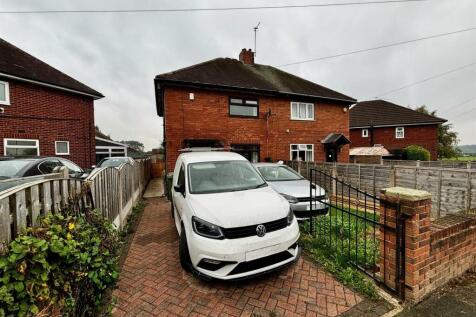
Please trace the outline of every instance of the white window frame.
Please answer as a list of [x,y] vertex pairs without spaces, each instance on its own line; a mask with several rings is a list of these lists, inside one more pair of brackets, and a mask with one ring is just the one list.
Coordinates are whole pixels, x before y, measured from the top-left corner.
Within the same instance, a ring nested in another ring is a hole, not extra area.
[[[9,138],[5,138],[4,141],[4,156],[7,156],[7,148],[36,148],[37,150],[37,156],[41,155],[40,154],[39,140],[37,139],[23,139]],[[35,141],[36,145],[34,146],[27,146],[21,145],[23,146],[13,145],[7,145],[8,141]]]
[[363,138],[367,138],[369,135],[369,130],[367,129],[362,129],[362,136]]
[[[396,127],[395,130],[395,138],[400,139],[406,138],[405,137],[405,131],[404,127]],[[401,135],[398,134],[401,132]]]
[[[295,102],[291,102],[290,105],[290,114],[291,120],[310,121],[314,121],[315,119],[315,104],[313,103]],[[299,113],[301,104],[305,106],[305,118],[300,118]],[[297,105],[297,116],[293,116],[293,105]],[[312,106],[312,116],[310,116],[309,111],[309,106]]]
[[[70,142],[68,141],[62,140],[58,140],[60,141],[55,141],[55,155],[70,155]],[[58,152],[58,149],[57,144],[59,143],[66,143],[67,145],[67,152],[63,153]]]
[[[290,152],[290,160],[292,160],[293,155],[292,157],[293,152],[298,151],[296,152],[303,151],[299,149],[300,146],[305,146],[306,148],[306,153],[307,151],[311,151],[311,160],[308,162],[313,162],[314,160],[314,144],[294,144],[290,144],[290,148],[289,146]],[[293,150],[292,147],[295,145],[299,148],[297,150]],[[311,149],[309,150],[307,148],[308,145],[312,146],[311,147]]]
[[10,105],[10,100],[9,87],[9,83],[5,81],[0,81],[0,83],[5,85],[5,100],[0,100],[0,105]]

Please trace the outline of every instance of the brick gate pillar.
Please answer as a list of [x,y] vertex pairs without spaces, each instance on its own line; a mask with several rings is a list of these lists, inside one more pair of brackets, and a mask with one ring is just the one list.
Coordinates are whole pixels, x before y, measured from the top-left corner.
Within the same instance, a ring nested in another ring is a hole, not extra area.
[[381,277],[385,284],[391,288],[395,289],[397,285],[398,281],[396,281],[398,267],[397,266],[397,238],[396,234],[397,214],[397,205],[400,208],[400,212],[403,216],[403,239],[405,246],[405,253],[404,268],[402,272],[404,277],[404,293],[405,299],[415,303],[422,295],[418,287],[420,282],[425,278],[424,274],[424,270],[419,270],[429,264],[430,246],[430,229],[431,195],[429,192],[399,187],[393,187],[381,190],[380,197],[382,201],[380,205],[380,270]]

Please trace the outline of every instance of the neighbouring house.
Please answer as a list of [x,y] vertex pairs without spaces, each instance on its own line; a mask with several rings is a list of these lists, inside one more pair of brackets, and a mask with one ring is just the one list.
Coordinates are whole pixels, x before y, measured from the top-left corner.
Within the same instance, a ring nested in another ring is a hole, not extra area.
[[0,141],[2,145],[0,156],[58,156],[70,159],[82,167],[90,167],[95,161],[94,100],[105,97],[100,93],[85,85],[0,38]]
[[350,138],[352,147],[372,147],[377,144],[382,146],[389,150],[394,158],[401,158],[403,153],[404,148],[410,145],[418,145],[423,147],[430,152],[432,161],[438,159],[438,125],[445,123],[447,120],[441,118],[426,114],[383,100],[366,101],[359,102],[350,109]]
[[239,59],[219,58],[156,76],[155,81],[157,114],[164,118],[164,131],[166,171],[172,171],[180,149],[191,147],[225,147],[241,154],[253,162],[269,160],[337,161],[348,162],[349,114],[348,109],[355,99],[335,91],[268,65],[256,64],[254,60],[254,53],[250,50],[243,49],[239,55]]
[[110,157],[127,157],[129,153],[128,152],[129,149],[128,146],[122,143],[105,138],[100,137],[96,136],[95,139],[95,146],[96,156],[95,161],[97,165],[102,159]]

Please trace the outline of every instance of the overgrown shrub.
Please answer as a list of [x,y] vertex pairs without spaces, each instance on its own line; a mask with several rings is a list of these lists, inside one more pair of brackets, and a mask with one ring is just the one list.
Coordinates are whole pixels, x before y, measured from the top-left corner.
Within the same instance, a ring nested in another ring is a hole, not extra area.
[[416,145],[411,145],[407,147],[406,146],[404,153],[405,158],[408,160],[414,160],[429,161],[431,156],[429,151],[426,149],[420,146]]
[[118,274],[118,253],[120,249],[120,242],[117,232],[111,224],[96,211],[87,211],[80,216],[70,215],[50,214],[41,220],[40,226],[29,229],[10,243],[5,253],[0,256],[0,317],[7,316],[28,316],[35,315],[41,312],[45,315],[78,316],[92,316],[96,314],[102,302],[105,289],[115,284]]

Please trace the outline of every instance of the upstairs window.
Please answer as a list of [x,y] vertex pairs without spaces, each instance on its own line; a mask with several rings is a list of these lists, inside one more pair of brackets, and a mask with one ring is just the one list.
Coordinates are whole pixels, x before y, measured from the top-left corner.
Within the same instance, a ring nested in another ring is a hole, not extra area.
[[56,155],[68,155],[70,154],[69,147],[69,141],[55,141],[55,151]]
[[4,139],[4,156],[39,156],[39,140],[21,139]]
[[314,105],[313,103],[291,102],[291,119],[294,120],[314,120]]
[[369,133],[368,129],[362,129],[362,136],[363,138],[367,138],[368,136],[368,131]]
[[254,99],[234,98],[233,97],[229,99],[229,116],[247,117],[251,117],[258,118],[258,100]]
[[9,86],[8,82],[0,81],[0,105],[10,105],[9,90]]
[[395,138],[400,139],[405,137],[404,134],[404,127],[396,127],[395,130]]

